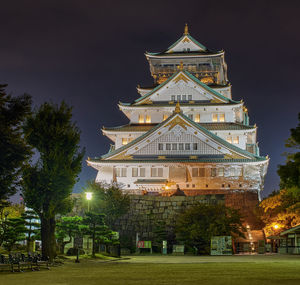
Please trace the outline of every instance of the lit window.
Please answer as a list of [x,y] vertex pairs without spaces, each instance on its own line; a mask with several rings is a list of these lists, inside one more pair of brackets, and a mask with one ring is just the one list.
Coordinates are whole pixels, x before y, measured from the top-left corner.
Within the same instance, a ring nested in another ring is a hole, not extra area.
[[127,175],[127,169],[126,168],[122,168],[121,175],[122,177],[126,177]]
[[215,177],[217,173],[217,172],[216,168],[211,168],[211,177]]
[[225,122],[225,114],[223,113],[219,113],[221,114],[214,113],[212,119],[213,122]]
[[225,122],[225,114],[223,113],[221,114],[219,114],[219,122]]
[[218,176],[224,176],[224,168],[218,168]]
[[140,168],[140,177],[145,177],[145,168]]
[[178,144],[174,143],[172,145],[172,150],[177,150],[177,145]]
[[122,138],[122,145],[127,145],[128,143],[128,139],[126,138]]
[[239,144],[239,136],[234,136],[233,139],[233,144]]
[[183,143],[179,143],[179,150],[184,150],[184,144]]
[[200,114],[196,114],[195,117],[195,122],[199,123],[200,121]]
[[144,123],[144,116],[143,115],[139,115],[139,123]]
[[191,101],[192,99],[192,95],[188,95],[188,100]]
[[127,169],[125,168],[116,168],[116,177],[126,177],[127,175]]
[[213,118],[212,121],[214,122],[218,122],[218,114],[213,114]]
[[146,115],[146,123],[151,123],[151,116],[150,115]]
[[132,168],[132,177],[137,177],[138,175],[138,168]]
[[226,138],[226,140],[228,143],[232,143],[232,137],[230,136]]
[[166,114],[163,115],[163,120],[166,120],[169,116]]
[[171,145],[172,144],[168,143],[166,145],[166,150],[171,150]]
[[185,150],[190,150],[190,144],[189,143],[185,143]]
[[192,168],[192,177],[198,177],[199,176],[198,172],[198,168]]
[[197,143],[193,143],[193,150],[198,150],[198,144]]
[[205,168],[199,168],[199,177],[205,177]]
[[175,101],[175,97],[176,99],[175,95],[171,95],[171,101]]
[[163,150],[163,144],[161,143],[158,144],[158,149],[161,150]]
[[182,101],[186,101],[186,95],[182,95]]
[[161,168],[151,168],[151,177],[162,177],[163,175],[163,169]]

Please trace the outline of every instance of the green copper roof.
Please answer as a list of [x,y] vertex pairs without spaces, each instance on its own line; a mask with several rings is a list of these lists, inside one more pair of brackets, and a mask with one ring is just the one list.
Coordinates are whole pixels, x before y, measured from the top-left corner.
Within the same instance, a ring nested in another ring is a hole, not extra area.
[[165,81],[161,84],[156,87],[149,92],[147,93],[143,96],[135,100],[134,102],[137,103],[143,100],[151,95],[158,90],[164,86],[169,82],[181,72],[182,72],[192,80],[196,83],[203,87],[205,90],[211,93],[212,93],[219,98],[226,101],[226,102],[239,103],[239,102],[232,100],[222,95],[218,92],[211,88],[207,85],[202,82],[190,73],[187,71],[183,70],[175,73]]
[[161,123],[160,123],[151,129],[147,132],[135,139],[126,145],[123,146],[117,149],[102,156],[101,158],[104,159],[111,157],[129,148],[154,132],[162,126],[166,124],[171,120],[177,115],[181,116],[182,118],[186,120],[196,128],[200,130],[213,139],[226,147],[231,150],[238,153],[243,154],[249,158],[256,159],[263,158],[261,159],[265,160],[265,158],[257,156],[247,151],[233,145],[224,140],[211,132],[204,127],[197,123],[196,123],[183,114],[182,113],[176,114],[178,113],[173,113],[170,117]]
[[[237,123],[197,123],[208,130],[212,131],[221,130],[246,130],[253,129],[256,127],[252,126],[249,126]],[[151,130],[151,129],[157,125],[158,124],[128,124],[126,125],[114,127],[107,127],[103,128],[103,130],[120,132],[142,132]]]
[[[130,103],[126,103],[120,102],[118,103],[122,106],[126,106],[135,108],[139,108],[139,107],[143,108],[147,107],[151,108],[164,107],[173,107],[177,104],[176,103],[174,100],[172,104],[169,103],[169,101],[157,101],[151,104],[141,104],[137,105]],[[190,101],[194,101],[194,103],[184,102],[180,102],[180,106],[182,107],[187,106],[187,107],[203,106],[215,106],[230,105],[234,105],[239,104],[242,102],[232,101],[225,103],[210,103],[212,102],[208,100],[206,101],[198,101],[192,100]]]
[[104,160],[100,158],[90,158],[89,161],[91,162],[112,163],[136,163],[134,164],[141,163],[162,163],[160,164],[169,163],[179,162],[184,163],[194,163],[192,162],[199,163],[241,163],[254,162],[263,161],[267,160],[263,157],[256,157],[258,158],[246,159],[235,159],[215,158],[211,158],[191,159],[182,159],[178,158],[172,159],[166,159],[146,160]]

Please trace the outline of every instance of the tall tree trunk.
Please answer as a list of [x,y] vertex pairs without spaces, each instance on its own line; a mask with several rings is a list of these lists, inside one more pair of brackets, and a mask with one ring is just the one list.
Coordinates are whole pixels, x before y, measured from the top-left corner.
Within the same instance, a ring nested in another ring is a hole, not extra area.
[[42,250],[42,255],[44,258],[49,257],[50,261],[54,261],[53,260],[56,255],[56,250],[55,229],[56,224],[54,216],[49,218],[47,217],[42,217],[41,220],[41,230]]

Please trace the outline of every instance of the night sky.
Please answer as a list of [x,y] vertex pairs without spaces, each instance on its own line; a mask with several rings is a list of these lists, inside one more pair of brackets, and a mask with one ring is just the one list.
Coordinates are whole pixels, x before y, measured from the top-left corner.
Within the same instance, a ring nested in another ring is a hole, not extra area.
[[[208,48],[218,50],[224,49],[234,100],[244,99],[250,115],[250,124],[258,124],[258,138],[261,154],[271,156],[270,164],[265,186],[264,197],[278,188],[279,179],[276,173],[277,165],[284,162],[284,140],[289,137],[289,129],[297,125],[297,115],[300,110],[299,90],[300,66],[300,12],[300,1],[254,1],[187,1],[144,1],[62,0],[56,1],[0,0],[0,83],[9,85],[7,91],[19,96],[25,92],[32,95],[36,107],[47,100],[58,103],[64,100],[74,107],[74,118],[82,132],[81,143],[86,149],[86,157],[100,156],[108,151],[110,140],[101,135],[101,127],[122,125],[129,122],[117,106],[118,101],[130,102],[139,97],[136,91],[137,84],[148,86],[153,83],[144,53],[163,51],[182,35],[185,22],[189,24],[190,34]],[[95,178],[97,172],[84,163],[80,181],[75,188],[76,193],[80,191],[87,180]]]

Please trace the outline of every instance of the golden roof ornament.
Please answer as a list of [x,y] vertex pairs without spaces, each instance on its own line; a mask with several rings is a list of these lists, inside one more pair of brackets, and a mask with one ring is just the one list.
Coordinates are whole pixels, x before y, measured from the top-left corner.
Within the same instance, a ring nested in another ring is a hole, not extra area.
[[174,110],[175,113],[180,113],[181,112],[180,105],[179,101],[178,100],[175,108],[175,112]]
[[177,69],[181,71],[183,71],[183,63],[181,60],[180,65],[177,66]]
[[189,35],[188,26],[188,25],[186,22],[184,29],[184,35]]

